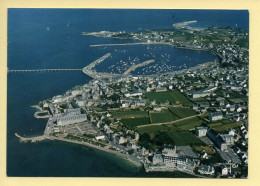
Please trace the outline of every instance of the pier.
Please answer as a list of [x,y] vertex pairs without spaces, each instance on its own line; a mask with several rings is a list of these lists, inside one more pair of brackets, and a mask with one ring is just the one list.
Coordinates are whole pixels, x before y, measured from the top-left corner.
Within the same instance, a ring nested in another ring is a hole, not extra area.
[[41,136],[31,137],[26,138],[28,137],[23,137],[16,133],[15,132],[15,136],[19,138],[20,142],[26,142],[24,143],[28,142],[32,142],[32,143],[45,140],[47,138],[43,135]]
[[82,71],[82,69],[36,69],[22,70],[9,70],[9,68],[7,72],[50,72],[65,71]]
[[128,70],[123,73],[123,75],[127,75],[132,71],[133,71],[138,68],[149,64],[155,62],[155,60],[153,59],[149,60],[148,60],[144,62],[140,63],[136,65],[131,66]]

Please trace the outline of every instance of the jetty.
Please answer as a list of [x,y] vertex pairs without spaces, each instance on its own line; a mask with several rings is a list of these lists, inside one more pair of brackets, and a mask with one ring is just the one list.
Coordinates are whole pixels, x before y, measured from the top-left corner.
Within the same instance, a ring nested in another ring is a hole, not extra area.
[[46,136],[45,135],[33,137],[23,137],[16,133],[15,132],[15,136],[19,138],[20,142],[26,142],[24,143],[29,142],[33,142],[31,143],[42,141],[46,139]]
[[193,20],[191,21],[186,21],[178,23],[173,24],[173,27],[178,28],[185,27],[190,24],[195,23],[197,23],[197,20]]
[[34,69],[20,70],[19,69],[15,70],[9,70],[8,68],[7,72],[51,72],[66,71],[80,71],[83,69]]
[[128,70],[123,73],[123,75],[127,75],[132,71],[133,71],[138,68],[149,64],[155,62],[155,60],[153,59],[149,59],[151,60],[148,60],[144,62],[140,63],[136,65],[131,66]]

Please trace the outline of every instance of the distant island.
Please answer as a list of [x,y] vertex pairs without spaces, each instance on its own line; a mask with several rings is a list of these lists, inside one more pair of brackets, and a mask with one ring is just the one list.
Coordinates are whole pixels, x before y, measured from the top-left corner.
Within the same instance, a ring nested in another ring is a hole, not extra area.
[[76,86],[62,95],[57,95],[50,99],[41,101],[38,105],[33,105],[37,110],[35,117],[40,118],[49,118],[42,136],[25,138],[16,133],[21,142],[34,142],[46,139],[62,141],[84,145],[116,155],[144,168],[146,172],[163,172],[180,171],[198,177],[234,177],[243,178],[247,177],[248,149],[248,91],[249,37],[248,32],[237,28],[226,27],[194,28],[186,25],[198,22],[194,20],[173,24],[173,28],[142,31],[129,33],[104,31],[98,32],[81,32],[84,37],[106,37],[118,39],[129,39],[136,40],[136,43],[92,45],[91,47],[130,45],[169,45],[182,49],[207,51],[217,56],[219,61],[205,63],[194,67],[170,72],[147,75],[132,75],[130,72],[156,61],[153,59],[134,65],[121,74],[99,72],[94,68],[109,57],[110,53],[106,54],[82,69],[83,73],[92,78],[88,84]]

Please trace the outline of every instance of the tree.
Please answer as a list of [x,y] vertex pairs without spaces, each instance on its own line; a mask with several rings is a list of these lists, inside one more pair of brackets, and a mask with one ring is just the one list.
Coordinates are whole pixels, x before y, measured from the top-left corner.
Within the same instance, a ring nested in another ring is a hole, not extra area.
[[145,133],[141,135],[140,136],[138,144],[141,146],[147,147],[151,140],[150,137],[150,135],[146,133]]
[[161,146],[165,145],[163,144],[168,144],[175,145],[174,139],[173,141],[172,139],[166,132],[162,132],[158,134],[154,137],[153,141],[154,141],[156,145]]
[[120,99],[120,96],[118,94],[114,94],[109,97],[109,98],[113,100],[111,101],[116,101]]

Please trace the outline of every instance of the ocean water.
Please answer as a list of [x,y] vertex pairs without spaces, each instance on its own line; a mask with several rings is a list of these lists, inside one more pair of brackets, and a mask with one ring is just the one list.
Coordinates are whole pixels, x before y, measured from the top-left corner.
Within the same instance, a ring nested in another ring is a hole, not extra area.
[[[193,66],[197,64],[215,60],[215,56],[206,52],[177,49],[169,46],[145,46],[101,47],[88,47],[92,44],[110,43],[137,42],[116,39],[82,36],[80,32],[99,31],[105,30],[112,31],[124,31],[131,32],[149,29],[170,28],[174,23],[189,20],[197,20],[198,22],[195,26],[205,27],[210,26],[226,26],[239,27],[248,31],[248,11],[212,10],[132,10],[94,9],[8,9],[8,69],[73,68],[82,68],[108,52],[112,52],[112,57],[102,63],[96,70],[108,69],[116,73],[120,71],[114,67],[109,68],[112,64],[121,65],[120,59],[130,65],[133,58],[138,58],[140,62],[154,57],[160,66],[174,66],[171,70],[182,68]],[[14,135],[15,131],[23,136],[32,136],[42,134],[46,123],[46,119],[36,119],[32,116],[36,110],[29,106],[62,93],[76,85],[86,83],[91,79],[78,70],[74,72],[44,72],[22,73],[8,73],[7,112],[7,176],[30,177],[34,176],[85,177],[186,177],[186,175],[175,173],[160,174],[156,173],[145,173],[142,168],[137,168],[126,161],[112,155],[82,146],[56,141],[45,141],[37,143],[20,143]],[[143,73],[146,71],[138,69],[133,74]]]

